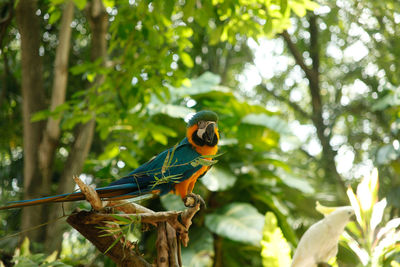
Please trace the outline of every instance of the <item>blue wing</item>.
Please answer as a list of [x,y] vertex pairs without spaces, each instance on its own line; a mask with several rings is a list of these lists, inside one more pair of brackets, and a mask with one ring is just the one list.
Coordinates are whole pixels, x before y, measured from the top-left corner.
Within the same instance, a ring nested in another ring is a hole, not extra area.
[[[201,165],[194,166],[190,163],[202,156],[194,150],[186,137],[178,145],[163,152],[158,155],[153,159],[142,165],[124,177],[110,184],[109,186],[96,189],[101,199],[123,199],[150,193],[155,190],[159,190],[161,195],[169,192],[174,189],[174,185],[191,177],[197,171],[201,168]],[[59,195],[34,199],[11,202],[9,206],[0,207],[0,210],[34,205],[46,203],[61,202],[82,200],[86,197],[80,192],[76,192]]]
[[167,193],[173,189],[175,184],[183,181],[189,178],[202,167],[200,165],[196,166],[191,165],[192,162],[202,156],[194,150],[186,137],[176,146],[164,151],[151,160],[137,168],[126,176],[110,184],[110,187],[100,188],[98,190],[108,190],[115,186],[129,185],[132,186],[132,191],[127,194],[130,195],[141,195],[156,190],[160,190],[160,195]]

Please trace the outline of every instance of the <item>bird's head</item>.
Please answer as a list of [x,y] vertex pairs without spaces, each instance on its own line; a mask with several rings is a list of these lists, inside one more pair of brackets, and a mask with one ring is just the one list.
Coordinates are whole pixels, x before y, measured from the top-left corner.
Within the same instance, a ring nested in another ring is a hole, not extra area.
[[201,147],[205,146],[214,147],[218,144],[219,136],[217,124],[218,118],[217,114],[211,111],[204,110],[197,113],[189,120],[187,128],[187,136],[189,140],[193,145]]
[[354,209],[350,206],[341,206],[343,207],[338,207],[331,213],[332,215],[335,214],[335,216],[346,218],[350,218],[355,214]]
[[329,220],[333,224],[338,226],[338,228],[342,227],[344,228],[348,221],[352,219],[355,213],[354,209],[350,206],[343,206],[341,207],[337,207],[334,211],[327,215],[326,215],[325,219]]

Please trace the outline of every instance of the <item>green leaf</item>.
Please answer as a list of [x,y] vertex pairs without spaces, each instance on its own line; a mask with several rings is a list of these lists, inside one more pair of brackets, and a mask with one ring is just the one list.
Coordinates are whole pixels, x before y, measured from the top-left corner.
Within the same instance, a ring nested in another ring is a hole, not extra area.
[[306,9],[304,5],[300,3],[298,3],[294,1],[291,2],[291,7],[294,12],[297,16],[302,17],[306,15]]
[[196,166],[200,164],[200,165],[207,166],[211,166],[217,163],[219,161],[217,160],[211,160],[200,158],[197,159],[193,162],[197,162],[194,164],[198,164]]
[[167,194],[161,197],[160,198],[161,202],[163,206],[166,210],[170,210],[181,211],[186,209],[180,196],[173,194]]
[[105,7],[114,7],[115,5],[115,1],[113,0],[102,0],[103,3]]
[[212,266],[213,260],[214,251],[213,242],[213,237],[211,233],[205,228],[201,227],[202,228],[194,228],[190,230],[190,241],[187,247],[182,247],[182,260],[183,266],[192,267],[208,267]]
[[86,2],[88,1],[84,0],[73,0],[75,4],[78,8],[78,9],[83,10],[86,5]]
[[285,14],[286,11],[288,6],[288,0],[281,0],[280,6],[280,10],[281,14]]
[[133,222],[129,219],[125,217],[117,215],[118,214],[111,214],[111,216],[120,222],[128,224],[129,224]]
[[94,73],[87,73],[86,78],[91,84],[94,80],[96,76],[96,74]]
[[218,26],[217,28],[213,29],[210,35],[209,44],[212,46],[218,44],[220,41],[223,30],[224,29],[223,26]]
[[158,113],[165,114],[171,117],[176,118],[185,118],[188,114],[196,112],[194,111],[196,110],[187,107],[170,104],[164,104],[160,103],[160,104],[156,106],[151,110],[150,111],[151,114],[156,114]]
[[107,160],[115,158],[119,153],[119,147],[118,145],[113,143],[108,145],[107,146],[104,152],[100,155],[98,159],[101,160]]
[[262,235],[262,230],[264,223],[264,216],[257,211],[258,210],[248,203],[232,203],[220,209],[213,213],[205,216],[205,224],[210,231],[224,237],[240,242],[251,244],[255,246],[260,246],[260,243]]
[[167,145],[168,141],[167,137],[163,134],[157,131],[150,131],[151,135],[155,141],[156,141],[164,145]]
[[130,152],[126,150],[122,150],[124,151],[121,151],[119,155],[120,155],[122,161],[124,161],[128,166],[132,168],[135,168],[139,167],[139,163],[136,159],[136,158],[132,156]]
[[242,120],[242,124],[243,123],[254,125],[263,126],[280,134],[287,135],[291,135],[292,133],[287,123],[277,116],[270,116],[264,113],[255,114],[253,113],[254,114],[249,114],[245,116]]
[[29,256],[31,254],[30,249],[30,239],[29,241],[28,237],[25,237],[21,245],[21,252],[20,252],[22,256]]
[[181,53],[180,51],[180,55],[179,53],[181,59],[185,66],[189,67],[187,68],[192,68],[194,67],[194,63],[191,57],[188,53],[182,51]]
[[51,112],[50,111],[46,109],[47,110],[42,110],[35,113],[31,116],[31,122],[36,122],[47,119],[51,114]]
[[265,267],[271,267],[290,266],[291,262],[291,258],[290,255],[291,251],[290,247],[277,223],[277,219],[275,215],[271,212],[267,212],[265,216],[265,222],[263,230],[263,239],[261,240],[261,244],[262,248],[261,253],[263,265]]
[[394,148],[392,144],[386,144],[378,149],[378,150],[376,158],[378,164],[382,165],[383,164],[387,164],[397,159],[399,155],[399,154]]
[[313,194],[315,191],[313,187],[309,184],[307,180],[304,179],[304,177],[296,177],[295,175],[287,173],[286,173],[282,175],[282,177],[281,181],[285,184],[290,187],[295,188],[302,192],[306,194]]
[[235,183],[237,179],[237,176],[230,172],[220,168],[214,167],[207,172],[207,173],[200,181],[211,191],[223,191],[228,189],[232,187]]
[[118,238],[116,238],[114,242],[110,245],[104,253],[103,253],[104,255],[108,253],[107,252],[111,249],[120,241],[123,236],[121,233]]
[[61,11],[58,9],[56,9],[52,12],[51,12],[49,20],[49,24],[53,24],[58,21],[61,16]]

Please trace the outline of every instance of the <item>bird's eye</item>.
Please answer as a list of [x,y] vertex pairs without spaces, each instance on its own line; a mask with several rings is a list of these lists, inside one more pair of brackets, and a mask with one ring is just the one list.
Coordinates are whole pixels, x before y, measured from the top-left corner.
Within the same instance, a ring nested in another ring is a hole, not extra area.
[[199,121],[198,124],[198,128],[201,129],[205,128],[207,124],[205,121]]

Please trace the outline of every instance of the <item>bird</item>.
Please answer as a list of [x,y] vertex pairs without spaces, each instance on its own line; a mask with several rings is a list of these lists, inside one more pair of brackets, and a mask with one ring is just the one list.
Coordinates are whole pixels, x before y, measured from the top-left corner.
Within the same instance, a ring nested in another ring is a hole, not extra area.
[[[137,197],[146,194],[156,194],[163,195],[171,192],[180,196],[183,200],[189,196],[198,196],[191,193],[197,180],[206,174],[211,167],[217,160],[213,160],[218,151],[218,144],[220,137],[218,129],[218,117],[215,112],[208,110],[204,110],[198,112],[191,117],[187,124],[186,137],[174,146],[162,152],[134,170],[127,175],[109,184],[108,186],[95,189],[101,200],[119,200]],[[68,193],[59,195],[19,201],[9,202],[7,206],[0,207],[0,210],[22,207],[47,203],[76,201],[85,199],[84,194],[79,191],[74,193]],[[197,203],[199,199],[194,197]]]
[[354,214],[354,209],[350,206],[343,206],[336,208],[323,219],[314,224],[304,233],[299,242],[293,258],[291,267],[316,267],[320,264],[326,263],[338,253],[338,243],[340,235],[342,234],[346,225]]

